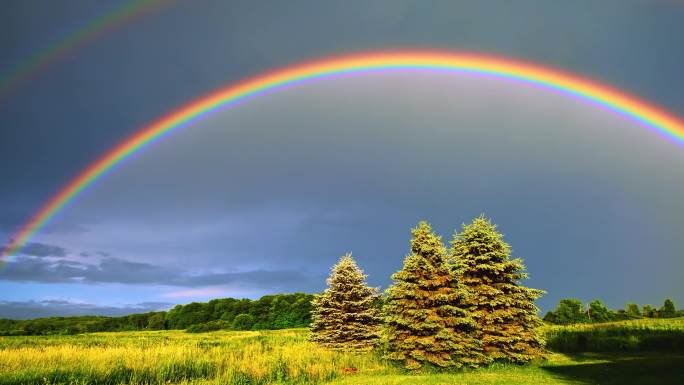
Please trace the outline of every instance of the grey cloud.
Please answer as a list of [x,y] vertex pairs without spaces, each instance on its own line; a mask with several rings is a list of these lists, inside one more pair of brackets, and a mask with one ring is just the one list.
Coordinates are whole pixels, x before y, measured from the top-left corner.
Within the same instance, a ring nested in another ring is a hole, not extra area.
[[[44,266],[37,262],[7,279],[42,282],[157,284],[196,287],[220,284],[257,287],[272,292],[294,289],[315,290],[325,281],[296,272],[277,272],[282,269],[325,272],[340,254],[352,250],[369,276],[371,284],[385,286],[406,253],[409,230],[419,219],[428,219],[447,241],[455,227],[484,211],[499,223],[518,256],[526,259],[532,279],[529,284],[549,291],[539,304],[549,309],[561,296],[590,296],[597,292],[613,307],[625,301],[682,292],[676,273],[682,265],[677,240],[682,231],[680,195],[684,187],[684,155],[619,119],[576,103],[522,88],[497,86],[494,80],[472,80],[430,75],[415,80],[399,73],[318,84],[241,106],[240,110],[215,116],[145,152],[97,184],[59,219],[64,223],[92,223],[87,238],[79,234],[44,238],[85,251],[109,250],[128,259],[96,258],[84,265],[61,263]],[[661,277],[663,288],[631,286],[643,274]],[[190,275],[191,268],[230,270],[233,265],[251,272]],[[613,271],[621,281],[603,288],[600,271]],[[642,255],[657,255],[664,262],[653,263]]]
[[224,273],[183,277],[176,281],[179,286],[206,286],[226,284],[257,285],[274,290],[293,288],[301,290],[319,286],[325,279],[324,275],[307,275],[298,271],[279,270],[275,271],[271,270],[255,270],[251,271],[234,273]]
[[94,252],[88,251],[83,251],[79,253],[79,256],[82,257],[87,258],[93,256],[97,256],[106,258],[111,256],[111,253],[104,251],[98,251]]
[[9,281],[53,283],[67,282],[76,277],[80,277],[86,270],[88,266],[77,262],[64,260],[50,261],[32,257],[19,257],[14,260],[6,262],[5,267],[0,273],[0,279]]
[[66,257],[68,250],[64,248],[59,246],[41,243],[34,242],[26,244],[21,250],[21,254],[26,255],[38,257]]
[[174,304],[163,302],[145,302],[134,304],[130,304],[119,306],[100,306],[88,303],[74,302],[68,300],[50,299],[51,300],[33,301],[0,301],[0,318],[23,319],[58,316],[96,315],[109,316],[121,316],[133,313],[141,313],[153,311],[166,310]]
[[319,286],[324,279],[323,275],[308,275],[299,271],[275,270],[257,270],[241,272],[213,273],[197,275],[190,275],[182,270],[140,262],[135,262],[119,258],[104,258],[97,264],[87,264],[76,261],[64,260],[50,261],[33,257],[23,257],[7,262],[6,267],[0,273],[0,279],[10,281],[50,283],[92,283],[153,284],[186,287],[196,287],[222,285],[235,285],[276,290],[303,290],[315,286]]
[[[484,211],[494,216],[519,256],[526,257],[535,285],[550,292],[541,300],[551,304],[563,295],[600,295],[613,302],[684,292],[679,274],[684,266],[681,256],[683,160],[667,149],[644,143],[637,129],[613,131],[607,121],[577,119],[584,113],[554,108],[555,98],[494,97],[506,88],[456,88],[446,93],[434,82],[373,81],[363,76],[352,86],[333,85],[304,100],[291,93],[267,96],[225,118],[216,119],[169,137],[104,179],[54,222],[51,241],[92,252],[94,267],[63,262],[26,271],[24,276],[67,274],[60,281],[141,281],[147,276],[165,282],[184,279],[187,283],[240,279],[227,273],[196,277],[179,272],[182,264],[204,268],[254,265],[261,272],[241,279],[273,284],[270,269],[304,267],[323,272],[347,248],[355,253],[375,284],[385,284],[406,253],[408,230],[418,219],[429,219],[447,237],[455,226]],[[311,3],[306,12],[291,12],[287,3],[255,8],[251,3],[217,2],[206,8],[187,1],[181,10],[146,18],[134,43],[123,33],[112,33],[105,43],[82,51],[72,65],[53,69],[41,84],[28,87],[0,113],[0,231],[13,232],[34,210],[76,172],[143,124],[215,87],[282,65],[329,54],[365,50],[419,47],[482,51],[555,65],[629,90],[682,114],[684,110],[684,87],[672,85],[680,76],[684,52],[681,42],[684,8],[661,2],[625,0],[554,2],[524,0],[517,2],[403,2]],[[75,25],[80,21],[74,7],[53,3],[34,10],[28,2],[13,2],[25,12],[0,12],[1,25],[19,39],[0,39],[10,54],[17,47],[38,46],[65,18],[53,19],[57,8]],[[361,203],[368,209],[349,218],[318,216],[300,224],[283,221],[286,211],[252,221],[237,211],[270,203],[278,207],[337,209]],[[116,276],[102,272],[96,250],[108,250],[136,261],[173,261],[171,269],[113,261],[105,262]],[[225,225],[212,238],[201,236],[203,222],[215,226],[224,216],[235,216],[244,231]],[[121,238],[112,239],[111,228],[93,230],[92,221],[124,219]],[[506,100],[524,100],[535,112],[527,115],[524,110]],[[168,28],[180,21],[200,21],[188,29]],[[152,231],[136,232],[128,224],[142,222]],[[218,47],[204,36],[228,36]],[[159,67],[159,57],[172,58],[175,64]],[[446,136],[438,127],[452,127],[457,136]],[[158,44],[157,36],[169,36],[169,44]],[[659,277],[658,282],[644,282],[643,276]],[[211,135],[211,125],[227,136]],[[185,237],[168,228],[178,224]],[[405,84],[405,91],[383,83]],[[614,272],[607,286],[604,270]],[[38,25],[20,16],[43,19]],[[208,133],[203,140],[192,132]],[[358,88],[367,81],[375,87]],[[121,66],[122,56],[132,62]],[[364,111],[354,101],[368,106]]]

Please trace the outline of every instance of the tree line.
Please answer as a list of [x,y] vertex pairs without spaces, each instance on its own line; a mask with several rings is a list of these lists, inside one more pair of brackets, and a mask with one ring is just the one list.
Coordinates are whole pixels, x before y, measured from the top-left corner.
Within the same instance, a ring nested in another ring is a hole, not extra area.
[[566,298],[560,300],[557,306],[554,310],[547,312],[543,319],[545,322],[557,324],[596,323],[645,318],[671,318],[684,316],[684,310],[676,310],[675,303],[670,299],[665,299],[663,304],[660,308],[656,308],[651,305],[644,305],[640,308],[636,303],[627,303],[624,309],[611,310],[606,307],[603,302],[597,299],[590,302],[585,306],[580,300],[572,298]]
[[[527,362],[543,353],[544,341],[536,330],[541,323],[534,301],[544,292],[524,287],[520,283],[526,276],[523,260],[510,258],[510,248],[494,225],[484,217],[479,217],[455,233],[448,249],[425,221],[412,230],[410,251],[401,270],[392,275],[393,284],[382,295],[377,289],[368,287],[365,275],[350,255],[346,255],[332,268],[327,290],[318,295],[302,293],[269,295],[256,300],[227,298],[176,306],[167,312],[153,312],[116,317],[89,316],[40,318],[31,320],[0,319],[0,335],[38,335],[117,331],[183,329],[192,332],[220,330],[255,330],[310,327],[312,340],[329,348],[357,350],[378,349],[389,358],[402,362],[411,369],[429,365],[441,367],[485,365],[494,361]],[[625,309],[610,310],[597,299],[586,305],[575,299],[562,299],[556,308],[544,315],[544,321],[559,324],[602,322],[643,317],[664,318],[684,315],[684,310],[676,311],[674,302],[668,298],[659,309],[649,305],[626,304]]]
[[304,293],[265,295],[257,300],[228,298],[212,300],[206,303],[195,302],[185,305],[178,305],[166,312],[152,312],[116,317],[89,316],[67,317],[51,317],[28,320],[20,320],[0,319],[0,335],[32,335],[73,334],[93,332],[179,329],[185,329],[191,332],[199,332],[223,329],[236,330],[255,330],[306,327],[310,324],[311,302],[313,295]]
[[26,320],[22,320],[0,319],[0,335],[44,335],[67,334],[76,334],[90,332],[117,331],[148,330],[159,330],[164,329],[164,322],[165,312],[151,312],[147,313],[132,314],[120,317],[91,316],[49,317]]
[[524,363],[542,356],[544,352],[544,339],[538,330],[542,323],[534,302],[544,292],[523,286],[520,281],[527,277],[522,260],[510,258],[511,250],[494,224],[481,215],[453,235],[449,250],[427,222],[421,222],[412,231],[409,255],[404,259],[403,268],[392,275],[393,284],[384,292],[382,308],[377,306],[380,296],[377,289],[371,288],[366,283],[366,276],[350,255],[346,255],[332,268],[327,289],[313,299],[311,340],[327,347],[348,350],[378,349],[386,358],[400,362],[408,369],[416,370],[426,367],[444,368],[477,367],[496,362]]

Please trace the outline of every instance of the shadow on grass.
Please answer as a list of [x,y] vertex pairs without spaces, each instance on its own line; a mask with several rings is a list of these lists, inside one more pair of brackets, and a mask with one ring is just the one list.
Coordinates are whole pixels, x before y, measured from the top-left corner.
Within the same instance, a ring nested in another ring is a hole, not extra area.
[[[655,354],[641,355],[597,354],[585,355],[579,354],[571,357],[578,363],[573,365],[547,366],[541,368],[558,377],[579,384],[621,385],[628,384],[684,384],[684,356],[673,354]],[[595,362],[596,360],[607,361],[607,362]]]

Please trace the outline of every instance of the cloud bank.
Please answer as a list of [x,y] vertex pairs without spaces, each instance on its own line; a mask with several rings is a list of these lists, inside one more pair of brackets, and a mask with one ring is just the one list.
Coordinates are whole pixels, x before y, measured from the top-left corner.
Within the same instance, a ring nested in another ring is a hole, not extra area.
[[103,257],[94,263],[84,263],[79,261],[52,257],[43,254],[39,257],[21,256],[7,262],[5,266],[0,272],[0,280],[23,282],[48,283],[86,283],[90,284],[107,283],[157,285],[184,287],[199,287],[223,285],[259,288],[267,287],[276,290],[302,290],[311,286],[325,278],[321,275],[310,275],[300,271],[288,270],[257,270],[234,272],[219,272],[199,274],[190,274],[185,270],[142,262],[136,262],[114,257]]
[[59,299],[50,299],[52,300],[28,301],[0,301],[0,318],[19,319],[27,319],[57,316],[73,316],[90,315],[113,316],[121,316],[134,313],[141,313],[155,311],[166,310],[174,305],[166,302],[145,302],[134,304],[118,306],[104,306],[95,304]]

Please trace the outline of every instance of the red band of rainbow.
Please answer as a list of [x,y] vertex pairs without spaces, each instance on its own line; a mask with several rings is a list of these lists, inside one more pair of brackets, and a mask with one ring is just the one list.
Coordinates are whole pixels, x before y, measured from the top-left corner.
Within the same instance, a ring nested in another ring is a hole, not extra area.
[[502,78],[541,86],[586,101],[590,104],[611,110],[679,144],[684,146],[684,121],[656,106],[629,94],[599,83],[560,71],[525,62],[499,57],[478,54],[428,51],[399,51],[362,54],[329,58],[288,67],[248,79],[218,90],[187,104],[145,127],[107,152],[75,177],[45,204],[21,229],[3,250],[2,257],[15,254],[52,218],[87,187],[103,176],[107,171],[147,145],[178,128],[185,127],[212,112],[268,91],[310,80],[323,79],[339,75],[374,71],[409,70],[455,72]]

